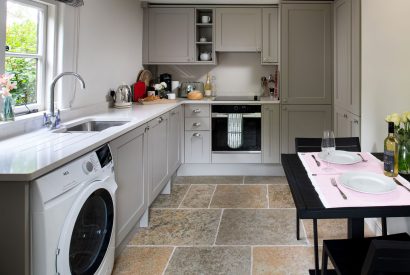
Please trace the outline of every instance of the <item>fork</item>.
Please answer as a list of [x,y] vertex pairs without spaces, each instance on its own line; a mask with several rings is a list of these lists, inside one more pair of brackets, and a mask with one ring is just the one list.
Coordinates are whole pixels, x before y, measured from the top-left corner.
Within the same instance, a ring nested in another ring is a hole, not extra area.
[[359,155],[360,157],[361,158],[363,162],[367,162],[369,160],[364,159],[362,155],[359,153],[357,153],[358,157]]
[[343,198],[343,199],[347,200],[347,196],[343,193],[338,186],[336,181],[335,178],[331,178],[331,184],[338,189],[339,192]]

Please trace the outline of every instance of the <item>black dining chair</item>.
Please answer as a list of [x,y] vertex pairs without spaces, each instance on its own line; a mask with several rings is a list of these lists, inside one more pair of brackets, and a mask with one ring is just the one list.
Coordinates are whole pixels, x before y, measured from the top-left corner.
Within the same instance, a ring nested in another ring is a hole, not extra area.
[[[295,147],[296,153],[301,152],[321,152],[321,144],[322,138],[295,138]],[[335,138],[336,148],[338,150],[350,151],[355,152],[360,152],[361,150],[360,141],[358,137],[339,137]],[[300,221],[298,211],[296,214],[296,237],[298,241],[300,238]],[[316,223],[314,219],[314,231],[317,232]],[[382,222],[384,229],[386,223],[384,219]]]
[[406,233],[401,233],[387,236],[359,239],[329,240],[323,240],[322,271],[322,275],[327,275],[328,258],[331,261],[338,275],[365,275],[410,274],[410,236]]

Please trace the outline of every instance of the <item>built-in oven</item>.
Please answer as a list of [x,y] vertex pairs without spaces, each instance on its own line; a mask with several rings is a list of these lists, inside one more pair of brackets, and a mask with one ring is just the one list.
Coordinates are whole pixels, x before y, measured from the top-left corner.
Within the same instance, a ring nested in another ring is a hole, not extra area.
[[261,163],[261,105],[212,105],[212,163]]

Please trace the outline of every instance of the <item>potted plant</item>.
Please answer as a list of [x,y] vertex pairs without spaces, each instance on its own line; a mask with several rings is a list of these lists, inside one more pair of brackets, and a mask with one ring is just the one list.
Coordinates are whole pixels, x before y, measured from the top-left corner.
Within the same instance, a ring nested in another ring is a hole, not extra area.
[[401,115],[397,113],[391,114],[386,117],[386,122],[393,122],[395,126],[395,135],[398,142],[398,162],[399,168],[398,166],[399,173],[404,174],[410,174],[410,112],[403,112]]

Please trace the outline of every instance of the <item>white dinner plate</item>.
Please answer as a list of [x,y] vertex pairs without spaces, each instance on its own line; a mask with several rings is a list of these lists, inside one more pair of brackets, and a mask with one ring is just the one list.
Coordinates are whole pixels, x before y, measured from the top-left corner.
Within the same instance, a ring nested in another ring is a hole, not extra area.
[[357,152],[351,152],[339,150],[335,150],[337,151],[334,151],[329,155],[323,152],[319,152],[318,155],[321,160],[334,164],[341,164],[345,165],[358,163],[362,161],[360,157]]
[[381,174],[377,174],[369,172],[348,172],[341,175],[339,179],[341,184],[347,188],[360,192],[364,193],[375,194],[382,194],[390,192],[396,189],[397,187],[392,178],[390,178]]

